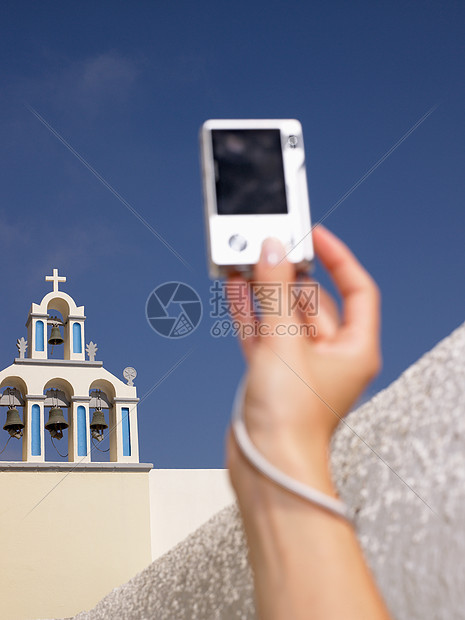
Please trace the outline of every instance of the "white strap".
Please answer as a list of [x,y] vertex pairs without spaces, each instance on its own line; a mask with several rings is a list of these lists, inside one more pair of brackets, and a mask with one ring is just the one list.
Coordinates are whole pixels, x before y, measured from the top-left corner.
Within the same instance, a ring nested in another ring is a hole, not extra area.
[[334,498],[292,478],[281,471],[270,463],[257,449],[252,442],[248,434],[243,417],[243,405],[245,389],[245,380],[242,379],[236,391],[233,405],[232,416],[232,427],[236,441],[242,452],[252,465],[264,475],[280,486],[293,493],[330,512],[351,522],[351,519],[348,507],[341,501]]

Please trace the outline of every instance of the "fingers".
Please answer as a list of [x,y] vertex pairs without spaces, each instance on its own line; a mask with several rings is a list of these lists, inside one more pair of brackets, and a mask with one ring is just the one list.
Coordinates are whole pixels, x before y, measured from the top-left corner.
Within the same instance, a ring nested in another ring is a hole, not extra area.
[[250,288],[248,282],[242,277],[238,275],[234,275],[229,277],[226,283],[226,293],[229,305],[229,309],[232,320],[236,322],[239,326],[238,334],[241,347],[247,360],[249,360],[257,337],[254,334],[253,325],[258,320],[255,314]]
[[328,271],[343,299],[343,329],[352,331],[372,337],[377,335],[379,328],[380,305],[378,288],[371,277],[354,256],[347,246],[323,226],[319,224],[313,231],[313,237],[316,254]]
[[267,238],[263,244],[259,262],[255,265],[252,284],[257,306],[262,317],[262,321],[268,325],[272,332],[278,324],[285,325],[296,321],[292,314],[289,302],[289,285],[294,282],[296,277],[295,268],[286,258],[285,248],[277,238]]
[[[330,340],[336,336],[340,326],[340,320],[338,308],[332,296],[319,284],[318,289],[315,293],[315,305],[311,308],[311,312],[306,308],[299,304],[302,320],[306,325],[313,328],[308,330],[308,335],[315,340]],[[306,275],[299,281],[308,284],[314,284],[313,280]]]
[[[228,278],[226,285],[226,291],[232,319],[238,322],[241,344],[245,357],[250,361],[251,354],[260,336],[269,336],[274,334],[278,325],[280,333],[285,333],[285,327],[290,323],[301,319],[297,310],[291,311],[289,297],[289,285],[295,281],[295,267],[287,261],[284,247],[278,239],[269,238],[264,241],[259,261],[254,267],[253,280],[249,284],[239,275],[234,275]],[[240,289],[241,303],[237,303],[237,298]],[[254,302],[260,316],[260,320],[255,310]],[[260,322],[260,331],[256,328]]]

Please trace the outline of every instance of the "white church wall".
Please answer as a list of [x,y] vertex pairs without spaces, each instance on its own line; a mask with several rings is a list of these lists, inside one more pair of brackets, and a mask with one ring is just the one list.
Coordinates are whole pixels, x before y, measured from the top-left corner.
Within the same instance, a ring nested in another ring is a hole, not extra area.
[[7,620],[30,620],[40,618],[64,618],[93,607],[104,595],[131,578],[151,562],[148,478],[149,464],[45,464],[2,462],[0,466],[0,495],[3,507],[0,513],[0,575],[0,618]]
[[[27,318],[28,339],[20,338],[16,343],[19,355],[9,367],[0,371],[0,414],[8,420],[6,431],[13,440],[22,442],[22,461],[0,461],[0,496],[2,503],[0,514],[0,620],[26,620],[38,618],[64,618],[93,606],[102,596],[129,579],[151,562],[149,475],[152,465],[139,463],[137,412],[137,388],[132,384],[137,372],[131,366],[122,371],[127,384],[103,368],[103,362],[94,360],[99,347],[91,341],[86,347],[84,306],[77,306],[73,299],[58,287],[67,280],[55,270],[45,280],[53,283],[53,290],[45,295],[40,304],[32,304]],[[45,437],[63,439],[59,449],[68,452],[68,462],[54,462],[55,454],[47,454]],[[110,439],[109,462],[98,462],[99,454],[93,450],[102,435]]]
[[151,551],[153,560],[162,555],[199,527],[217,512],[234,501],[234,495],[229,482],[227,470],[219,469],[153,469],[149,474],[151,532],[152,536]]

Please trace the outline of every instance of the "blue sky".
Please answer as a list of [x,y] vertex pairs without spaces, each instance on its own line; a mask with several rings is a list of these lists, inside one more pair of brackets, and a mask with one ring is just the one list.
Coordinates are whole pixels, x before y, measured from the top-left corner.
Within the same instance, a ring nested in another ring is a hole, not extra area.
[[[1,87],[0,100],[0,229],[2,233],[0,359],[2,369],[13,361],[31,302],[39,302],[51,286],[43,280],[55,266],[69,279],[64,289],[86,308],[86,337],[97,343],[106,368],[119,376],[128,364],[138,370],[136,384],[141,398],[157,385],[139,407],[141,460],[162,468],[207,468],[223,466],[223,439],[235,386],[245,367],[234,338],[212,339],[204,239],[198,153],[198,129],[206,118],[298,118],[304,127],[312,217],[317,221],[433,107],[431,114],[336,208],[324,223],[344,239],[375,277],[383,294],[383,371],[370,390],[371,394],[388,385],[410,364],[464,321],[465,91],[465,6],[460,2],[333,2],[221,1],[173,2],[3,2],[0,12]],[[192,335],[177,341],[163,339],[150,329],[145,317],[145,303],[153,288],[175,279],[196,288],[204,303],[203,322]],[[191,266],[189,270],[27,108],[34,108]],[[320,268],[315,274],[327,285]]]

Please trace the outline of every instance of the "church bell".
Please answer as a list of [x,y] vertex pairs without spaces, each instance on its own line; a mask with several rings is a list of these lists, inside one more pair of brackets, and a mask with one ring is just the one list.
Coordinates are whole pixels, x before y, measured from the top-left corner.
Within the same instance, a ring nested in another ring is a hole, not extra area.
[[100,442],[104,439],[103,430],[109,428],[105,421],[104,412],[100,409],[96,409],[93,414],[92,420],[90,425],[91,433],[93,438]]
[[11,437],[16,437],[14,438],[20,439],[23,434],[24,423],[22,421],[18,411],[15,407],[9,407],[7,413],[7,417],[6,422],[3,428],[5,430],[9,433]]
[[64,341],[61,335],[60,329],[59,329],[58,325],[53,325],[51,331],[50,337],[48,341],[48,344],[53,345],[60,345],[64,343]]
[[50,432],[52,438],[62,439],[63,435],[63,429],[67,429],[69,425],[64,418],[63,412],[59,407],[54,407],[50,409],[48,422],[45,424],[45,428]]

